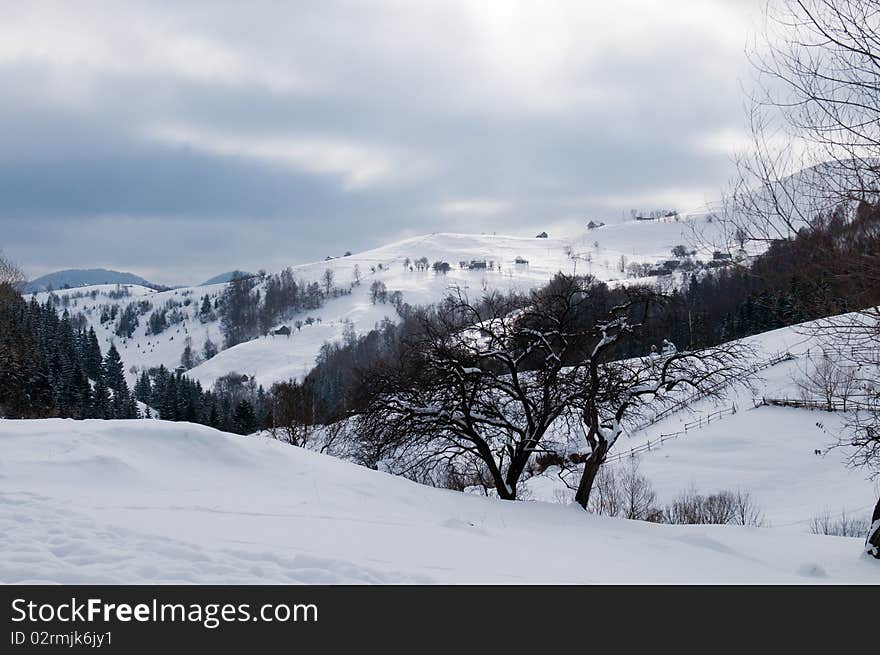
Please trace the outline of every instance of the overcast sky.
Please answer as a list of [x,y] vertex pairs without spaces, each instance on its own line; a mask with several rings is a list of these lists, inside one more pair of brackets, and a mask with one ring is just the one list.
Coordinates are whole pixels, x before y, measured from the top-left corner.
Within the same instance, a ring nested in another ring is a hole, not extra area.
[[0,31],[0,247],[32,277],[64,267],[104,267],[132,271],[160,283],[192,283],[229,269],[272,269],[375,246],[408,235],[438,231],[501,232],[525,235],[594,218],[613,219],[632,208],[693,208],[717,198],[732,173],[731,156],[741,141],[745,122],[742,84],[750,76],[744,48],[757,19],[754,0],[477,1],[265,2],[26,2],[4,2]]

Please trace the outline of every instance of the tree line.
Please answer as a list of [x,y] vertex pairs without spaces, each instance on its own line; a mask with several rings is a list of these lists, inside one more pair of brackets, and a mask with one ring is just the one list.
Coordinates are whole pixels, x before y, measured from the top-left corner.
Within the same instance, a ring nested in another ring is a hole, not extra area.
[[228,283],[217,304],[217,308],[224,337],[224,347],[228,348],[267,333],[280,321],[291,315],[320,308],[328,297],[334,297],[349,292],[333,285],[333,275],[330,269],[326,271],[321,284],[317,282],[306,283],[295,278],[292,269],[288,268],[279,273],[268,275],[264,273],[253,276],[236,278]]
[[11,418],[135,419],[159,416],[164,420],[197,422],[233,433],[250,434],[269,424],[267,416],[269,403],[262,389],[234,374],[221,378],[211,390],[203,390],[199,383],[188,378],[180,371],[169,371],[163,366],[143,372],[132,389],[128,385],[121,356],[113,343],[103,354],[94,328],[82,329],[65,308],[61,313],[51,297],[41,304],[34,297],[25,301],[17,287],[21,275],[7,262],[0,257],[0,366],[0,417]]
[[60,316],[50,300],[42,304],[33,299],[25,301],[11,283],[0,281],[0,416],[11,418],[67,417],[76,418],[137,418],[141,415],[136,402],[127,385],[121,357],[113,344],[103,356],[94,329],[76,329],[66,309]]
[[258,387],[252,380],[233,372],[217,380],[211,389],[205,391],[200,383],[188,377],[180,370],[170,371],[163,365],[141,373],[134,387],[134,396],[148,407],[148,412],[155,411],[163,420],[199,423],[225,431],[244,435],[251,434],[268,425],[269,399],[262,387]]

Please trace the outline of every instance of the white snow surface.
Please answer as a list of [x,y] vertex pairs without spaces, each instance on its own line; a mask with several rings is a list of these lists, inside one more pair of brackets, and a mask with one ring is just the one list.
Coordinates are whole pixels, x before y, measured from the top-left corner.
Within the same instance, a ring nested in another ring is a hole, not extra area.
[[[861,553],[862,540],[797,534],[785,529],[724,526],[668,526],[594,516],[570,506],[537,502],[509,502],[432,488],[267,439],[229,435],[203,426],[159,421],[79,421],[52,419],[0,422],[0,583],[436,583],[574,583],[717,582],[740,583],[880,583],[880,566]],[[780,468],[780,481],[790,473]]]

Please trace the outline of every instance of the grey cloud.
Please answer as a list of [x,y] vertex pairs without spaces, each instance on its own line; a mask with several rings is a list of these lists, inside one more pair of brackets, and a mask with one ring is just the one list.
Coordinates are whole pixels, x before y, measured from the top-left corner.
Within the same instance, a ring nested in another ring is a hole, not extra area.
[[[210,3],[113,5],[81,3],[13,12],[0,30],[0,84],[9,91],[0,110],[0,245],[33,275],[61,267],[121,267],[164,282],[188,282],[228,268],[271,268],[322,257],[336,250],[369,248],[405,233],[458,229],[531,233],[537,226],[589,216],[614,217],[631,206],[680,194],[679,208],[696,197],[717,197],[732,168],[724,146],[743,124],[740,79],[746,71],[744,5],[725,1],[668,4],[660,14],[648,0],[627,0],[616,14],[605,3],[574,2],[553,14],[536,1],[507,16],[483,12],[476,3]],[[80,31],[64,31],[67,19]]]

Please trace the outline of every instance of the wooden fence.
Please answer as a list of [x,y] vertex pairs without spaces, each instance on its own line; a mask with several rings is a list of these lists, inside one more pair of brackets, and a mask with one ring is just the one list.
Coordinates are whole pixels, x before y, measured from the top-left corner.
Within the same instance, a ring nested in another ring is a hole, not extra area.
[[844,346],[829,348],[824,348],[820,346],[809,348],[806,353],[807,358],[814,359],[825,357],[837,360],[842,359],[862,365],[880,364],[880,349],[872,345],[868,346],[857,345],[848,347]]
[[[652,416],[633,426],[632,432],[636,432],[652,425],[672,414],[685,409],[697,401],[713,394],[724,387],[726,383],[722,382],[704,391],[696,392],[685,398],[674,402]],[[757,362],[748,369],[747,374],[752,374],[780,363],[794,359],[793,355],[786,351],[782,351],[761,362]]]
[[640,453],[657,449],[665,442],[687,434],[691,430],[702,427],[725,416],[735,414],[737,410],[736,405],[732,404],[730,408],[723,408],[700,417],[696,420],[685,424],[683,430],[671,433],[661,433],[657,439],[649,440],[644,444],[630,449],[630,450],[617,453],[606,458],[606,463],[618,462],[626,458],[631,458]]
[[846,411],[849,406],[851,409],[854,404],[839,400],[826,401],[818,400],[795,399],[786,397],[782,398],[770,398],[762,397],[759,402],[756,402],[756,406],[778,406],[816,410],[833,412],[834,411]]

